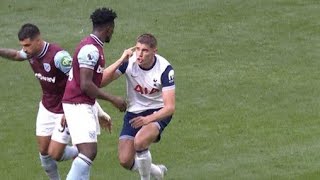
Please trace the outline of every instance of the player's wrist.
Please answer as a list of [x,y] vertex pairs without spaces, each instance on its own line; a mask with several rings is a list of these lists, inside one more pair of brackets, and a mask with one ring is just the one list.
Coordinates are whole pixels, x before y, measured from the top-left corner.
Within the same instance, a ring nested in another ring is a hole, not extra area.
[[127,58],[126,57],[122,57],[118,60],[118,64],[119,66],[126,61]]

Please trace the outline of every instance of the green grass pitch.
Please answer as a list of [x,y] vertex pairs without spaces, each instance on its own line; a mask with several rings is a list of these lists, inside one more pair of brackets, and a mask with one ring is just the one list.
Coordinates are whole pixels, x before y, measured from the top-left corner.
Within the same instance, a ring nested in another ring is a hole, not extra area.
[[[121,54],[124,49],[133,46],[135,39],[140,33],[151,32],[156,36],[159,42],[159,53],[168,59],[175,69],[176,89],[176,112],[172,122],[165,131],[161,142],[152,146],[151,150],[154,162],[167,164],[169,171],[165,179],[172,180],[250,179],[320,179],[320,173],[320,92],[319,70],[320,64],[320,2],[316,0],[167,0],[160,1],[152,0],[131,1],[127,0],[27,0],[0,0],[0,47],[20,49],[17,37],[17,31],[23,23],[31,22],[38,25],[45,40],[59,43],[71,53],[81,38],[90,33],[91,29],[89,15],[95,8],[105,6],[113,8],[118,14],[115,31],[111,43],[105,46],[107,64],[114,62]],[[35,137],[35,120],[40,94],[40,88],[27,62],[22,63],[10,62],[0,57],[0,171],[1,179],[11,180],[43,180],[47,179],[40,165]],[[114,128],[112,134],[103,133],[99,138],[99,152],[91,171],[91,179],[96,180],[108,179],[119,180],[139,179],[138,175],[125,170],[117,162],[117,142],[123,115],[108,103],[100,101],[102,106],[114,118]],[[125,95],[125,82],[123,78],[104,89],[118,95]],[[64,180],[72,162],[61,162],[58,167]]]

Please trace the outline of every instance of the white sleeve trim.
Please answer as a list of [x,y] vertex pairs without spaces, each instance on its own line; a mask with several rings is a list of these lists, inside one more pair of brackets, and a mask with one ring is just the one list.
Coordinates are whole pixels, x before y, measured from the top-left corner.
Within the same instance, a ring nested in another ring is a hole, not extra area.
[[123,74],[118,68],[116,71],[117,74],[122,75]]
[[94,70],[94,67],[88,65],[82,64],[78,66],[81,68],[86,68]]
[[167,86],[162,88],[162,91],[172,90],[175,89],[175,85],[171,85],[173,86]]
[[26,53],[21,49],[22,50],[18,51],[20,57],[24,59],[27,59],[28,58]]
[[97,63],[99,59],[99,50],[93,45],[92,44],[88,44],[88,45],[83,46],[80,50],[77,56],[77,57],[79,64],[80,68],[82,66],[86,66],[94,68]]

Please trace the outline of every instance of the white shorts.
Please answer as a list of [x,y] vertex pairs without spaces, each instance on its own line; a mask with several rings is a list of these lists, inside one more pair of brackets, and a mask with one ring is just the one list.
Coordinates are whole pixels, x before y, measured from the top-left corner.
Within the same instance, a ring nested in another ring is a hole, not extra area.
[[70,141],[70,137],[67,126],[65,128],[61,126],[61,119],[63,115],[64,114],[61,114],[53,113],[49,111],[43,106],[42,102],[39,103],[39,108],[37,116],[36,125],[36,135],[39,136],[51,136],[51,139],[58,142],[65,144],[68,144]]
[[98,110],[96,106],[95,105],[81,104],[73,104],[63,103],[63,107],[67,122],[72,141],[73,144],[89,143],[93,142],[97,142],[97,135],[100,134],[100,126],[98,120]]

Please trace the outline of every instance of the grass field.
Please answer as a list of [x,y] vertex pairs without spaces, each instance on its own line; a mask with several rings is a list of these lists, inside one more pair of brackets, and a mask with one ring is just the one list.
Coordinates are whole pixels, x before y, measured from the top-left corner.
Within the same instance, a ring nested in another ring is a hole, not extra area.
[[[171,180],[238,179],[320,179],[320,100],[319,96],[320,82],[319,78],[320,56],[320,2],[316,0],[168,0],[161,1],[100,0],[27,0],[0,0],[0,47],[18,48],[17,31],[23,23],[32,22],[39,26],[45,39],[51,42],[57,42],[72,53],[78,41],[91,31],[89,15],[96,7],[107,6],[116,10],[118,14],[115,32],[111,43],[104,47],[108,65],[117,59],[124,49],[133,45],[136,36],[144,32],[152,32],[159,40],[159,53],[168,59],[175,69],[177,101],[174,119],[163,135],[162,141],[151,148],[154,162],[160,162],[167,165],[169,172],[166,178]],[[46,176],[40,166],[35,138],[35,120],[40,94],[40,88],[28,64],[13,62],[0,58],[0,172],[2,179],[12,179],[45,180]],[[138,175],[122,169],[117,160],[117,141],[122,122],[122,114],[115,110],[109,103],[101,102],[103,106],[112,116],[114,120],[113,134],[103,133],[99,139],[99,152],[91,172],[91,180],[111,179],[121,180],[139,179]],[[125,87],[124,78],[105,89],[119,95],[125,95]],[[59,163],[60,173],[64,179],[72,162]]]

